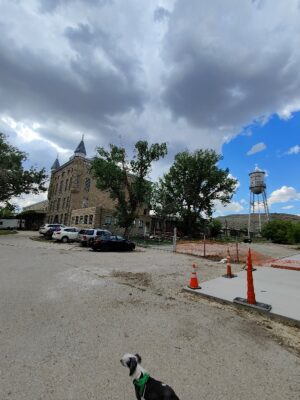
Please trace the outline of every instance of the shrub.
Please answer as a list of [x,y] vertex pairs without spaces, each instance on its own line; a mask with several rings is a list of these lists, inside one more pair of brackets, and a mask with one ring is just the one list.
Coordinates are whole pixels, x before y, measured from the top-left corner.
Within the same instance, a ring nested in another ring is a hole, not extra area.
[[294,222],[283,220],[274,220],[269,222],[263,227],[262,232],[262,236],[270,240],[275,243],[284,244],[291,244],[300,243],[300,222]]

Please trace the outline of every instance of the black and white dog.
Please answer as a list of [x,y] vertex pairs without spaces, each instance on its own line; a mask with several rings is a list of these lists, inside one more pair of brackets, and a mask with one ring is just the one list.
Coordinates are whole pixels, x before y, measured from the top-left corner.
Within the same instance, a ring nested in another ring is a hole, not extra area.
[[163,383],[152,378],[147,372],[141,365],[141,357],[137,354],[134,355],[126,353],[120,361],[122,365],[129,368],[129,376],[133,379],[133,383],[135,388],[136,398],[139,400],[179,400],[179,399],[171,387]]

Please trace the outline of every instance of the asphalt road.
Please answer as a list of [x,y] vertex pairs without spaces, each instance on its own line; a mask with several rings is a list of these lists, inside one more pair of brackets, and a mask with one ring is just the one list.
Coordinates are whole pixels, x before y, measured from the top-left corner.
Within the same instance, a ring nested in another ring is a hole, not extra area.
[[[273,327],[269,321],[262,323],[245,313],[232,308],[214,304],[181,292],[182,287],[188,278],[193,257],[175,254],[157,250],[141,249],[131,253],[96,253],[68,244],[47,243],[30,240],[26,233],[0,237],[0,400],[85,400],[89,399],[116,400],[134,399],[134,390],[126,369],[121,366],[119,361],[124,352],[139,352],[142,356],[143,364],[152,376],[168,383],[174,388],[180,399],[199,400],[242,400],[271,400],[298,399],[300,390],[300,361],[296,351],[281,345],[268,328]],[[224,266],[210,263],[203,265],[203,279],[218,276]]]

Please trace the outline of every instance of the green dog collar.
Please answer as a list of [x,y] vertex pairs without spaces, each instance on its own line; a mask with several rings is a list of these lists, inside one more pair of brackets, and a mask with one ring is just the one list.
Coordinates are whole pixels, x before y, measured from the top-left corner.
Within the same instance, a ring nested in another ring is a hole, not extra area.
[[134,381],[134,384],[138,389],[140,396],[143,396],[145,390],[145,386],[150,376],[148,373],[144,373],[139,379]]

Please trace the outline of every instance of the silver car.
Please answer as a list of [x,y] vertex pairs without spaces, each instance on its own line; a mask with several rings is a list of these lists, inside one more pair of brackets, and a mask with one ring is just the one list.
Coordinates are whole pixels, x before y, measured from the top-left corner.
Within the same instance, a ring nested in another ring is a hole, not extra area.
[[99,228],[95,229],[81,229],[78,234],[77,241],[79,241],[80,242],[82,246],[91,246],[92,243],[97,236],[104,236],[111,235],[111,232],[107,230]]

